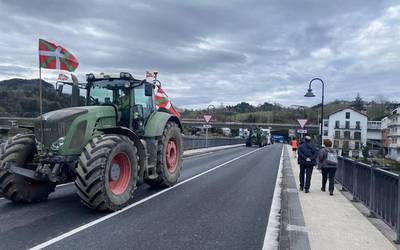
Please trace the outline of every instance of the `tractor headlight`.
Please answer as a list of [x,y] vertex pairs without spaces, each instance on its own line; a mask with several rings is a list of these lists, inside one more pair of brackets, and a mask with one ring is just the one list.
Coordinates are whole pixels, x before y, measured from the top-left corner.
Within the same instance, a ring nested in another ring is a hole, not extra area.
[[57,151],[55,150],[59,150],[62,147],[64,143],[65,137],[60,137],[58,140],[53,143],[52,142],[51,149]]

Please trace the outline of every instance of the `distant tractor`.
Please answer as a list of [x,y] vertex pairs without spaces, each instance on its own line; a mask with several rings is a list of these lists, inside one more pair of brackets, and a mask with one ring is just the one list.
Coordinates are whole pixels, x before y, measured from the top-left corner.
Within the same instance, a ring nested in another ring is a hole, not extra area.
[[249,135],[246,140],[246,147],[251,147],[254,145],[258,145],[259,147],[263,147],[267,145],[267,137],[266,135],[261,129],[257,128],[253,128],[252,130],[251,128]]
[[179,117],[166,110],[157,109],[155,103],[155,84],[133,78],[131,74],[122,72],[118,77],[105,76],[97,79],[93,74],[87,74],[87,84],[81,87],[86,91],[86,106],[66,108],[43,114],[30,128],[33,133],[14,136],[0,146],[0,192],[5,198],[18,203],[28,203],[45,200],[58,184],[74,181],[78,195],[83,204],[93,209],[101,211],[115,211],[132,203],[138,180],[142,180],[149,185],[169,187],[177,183],[181,171],[183,150],[181,133],[182,127]]

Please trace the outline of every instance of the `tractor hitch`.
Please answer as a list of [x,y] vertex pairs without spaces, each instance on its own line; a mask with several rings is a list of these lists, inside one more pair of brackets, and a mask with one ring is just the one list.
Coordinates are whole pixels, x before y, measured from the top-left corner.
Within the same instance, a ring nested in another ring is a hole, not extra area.
[[5,171],[32,179],[38,181],[49,181],[49,180],[48,176],[42,174],[42,173],[29,169],[18,166],[16,163],[12,162],[6,162],[0,169],[1,170]]

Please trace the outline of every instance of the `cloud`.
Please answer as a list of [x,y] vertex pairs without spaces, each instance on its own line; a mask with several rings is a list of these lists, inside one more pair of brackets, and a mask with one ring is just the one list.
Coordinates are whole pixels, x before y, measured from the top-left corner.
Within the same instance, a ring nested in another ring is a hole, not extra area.
[[[328,101],[340,98],[352,99],[358,92],[367,100],[379,94],[395,101],[400,88],[397,82],[400,46],[400,5],[394,1],[341,0],[333,1],[302,0],[298,1],[233,0],[228,2],[207,0],[183,1],[121,1],[115,2],[90,0],[86,1],[0,1],[1,14],[0,19],[0,79],[15,77],[37,77],[37,48],[38,38],[48,39],[66,47],[80,59],[80,65],[77,74],[82,81],[87,72],[112,72],[130,71],[138,78],[143,78],[146,70],[155,69],[160,71],[160,78],[169,95],[178,106],[194,108],[223,103],[227,105],[245,101],[257,104],[265,102],[278,102],[288,106],[294,104],[313,105],[319,102],[317,98],[303,98],[309,80],[315,77],[322,77],[326,83],[326,97]],[[314,86],[316,94],[321,87]],[[53,75],[46,72],[48,78]]]

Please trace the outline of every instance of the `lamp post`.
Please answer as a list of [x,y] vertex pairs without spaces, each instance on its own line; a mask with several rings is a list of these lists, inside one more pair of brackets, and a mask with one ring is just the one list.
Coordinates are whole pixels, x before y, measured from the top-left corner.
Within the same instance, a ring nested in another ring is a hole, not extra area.
[[[212,113],[215,113],[215,109],[216,110],[214,105],[210,105],[207,107],[207,111],[208,115],[212,115]],[[207,123],[206,132],[206,149],[208,146],[208,125]],[[210,109],[211,107],[212,111],[210,113]]]
[[315,97],[314,92],[313,94],[311,86],[313,81],[317,81],[321,82],[322,86],[322,101],[321,106],[320,131],[320,146],[322,146],[323,142],[322,140],[323,136],[323,126],[324,108],[324,83],[322,79],[318,78],[313,78],[309,83],[309,87],[306,94],[303,96],[308,97]]

